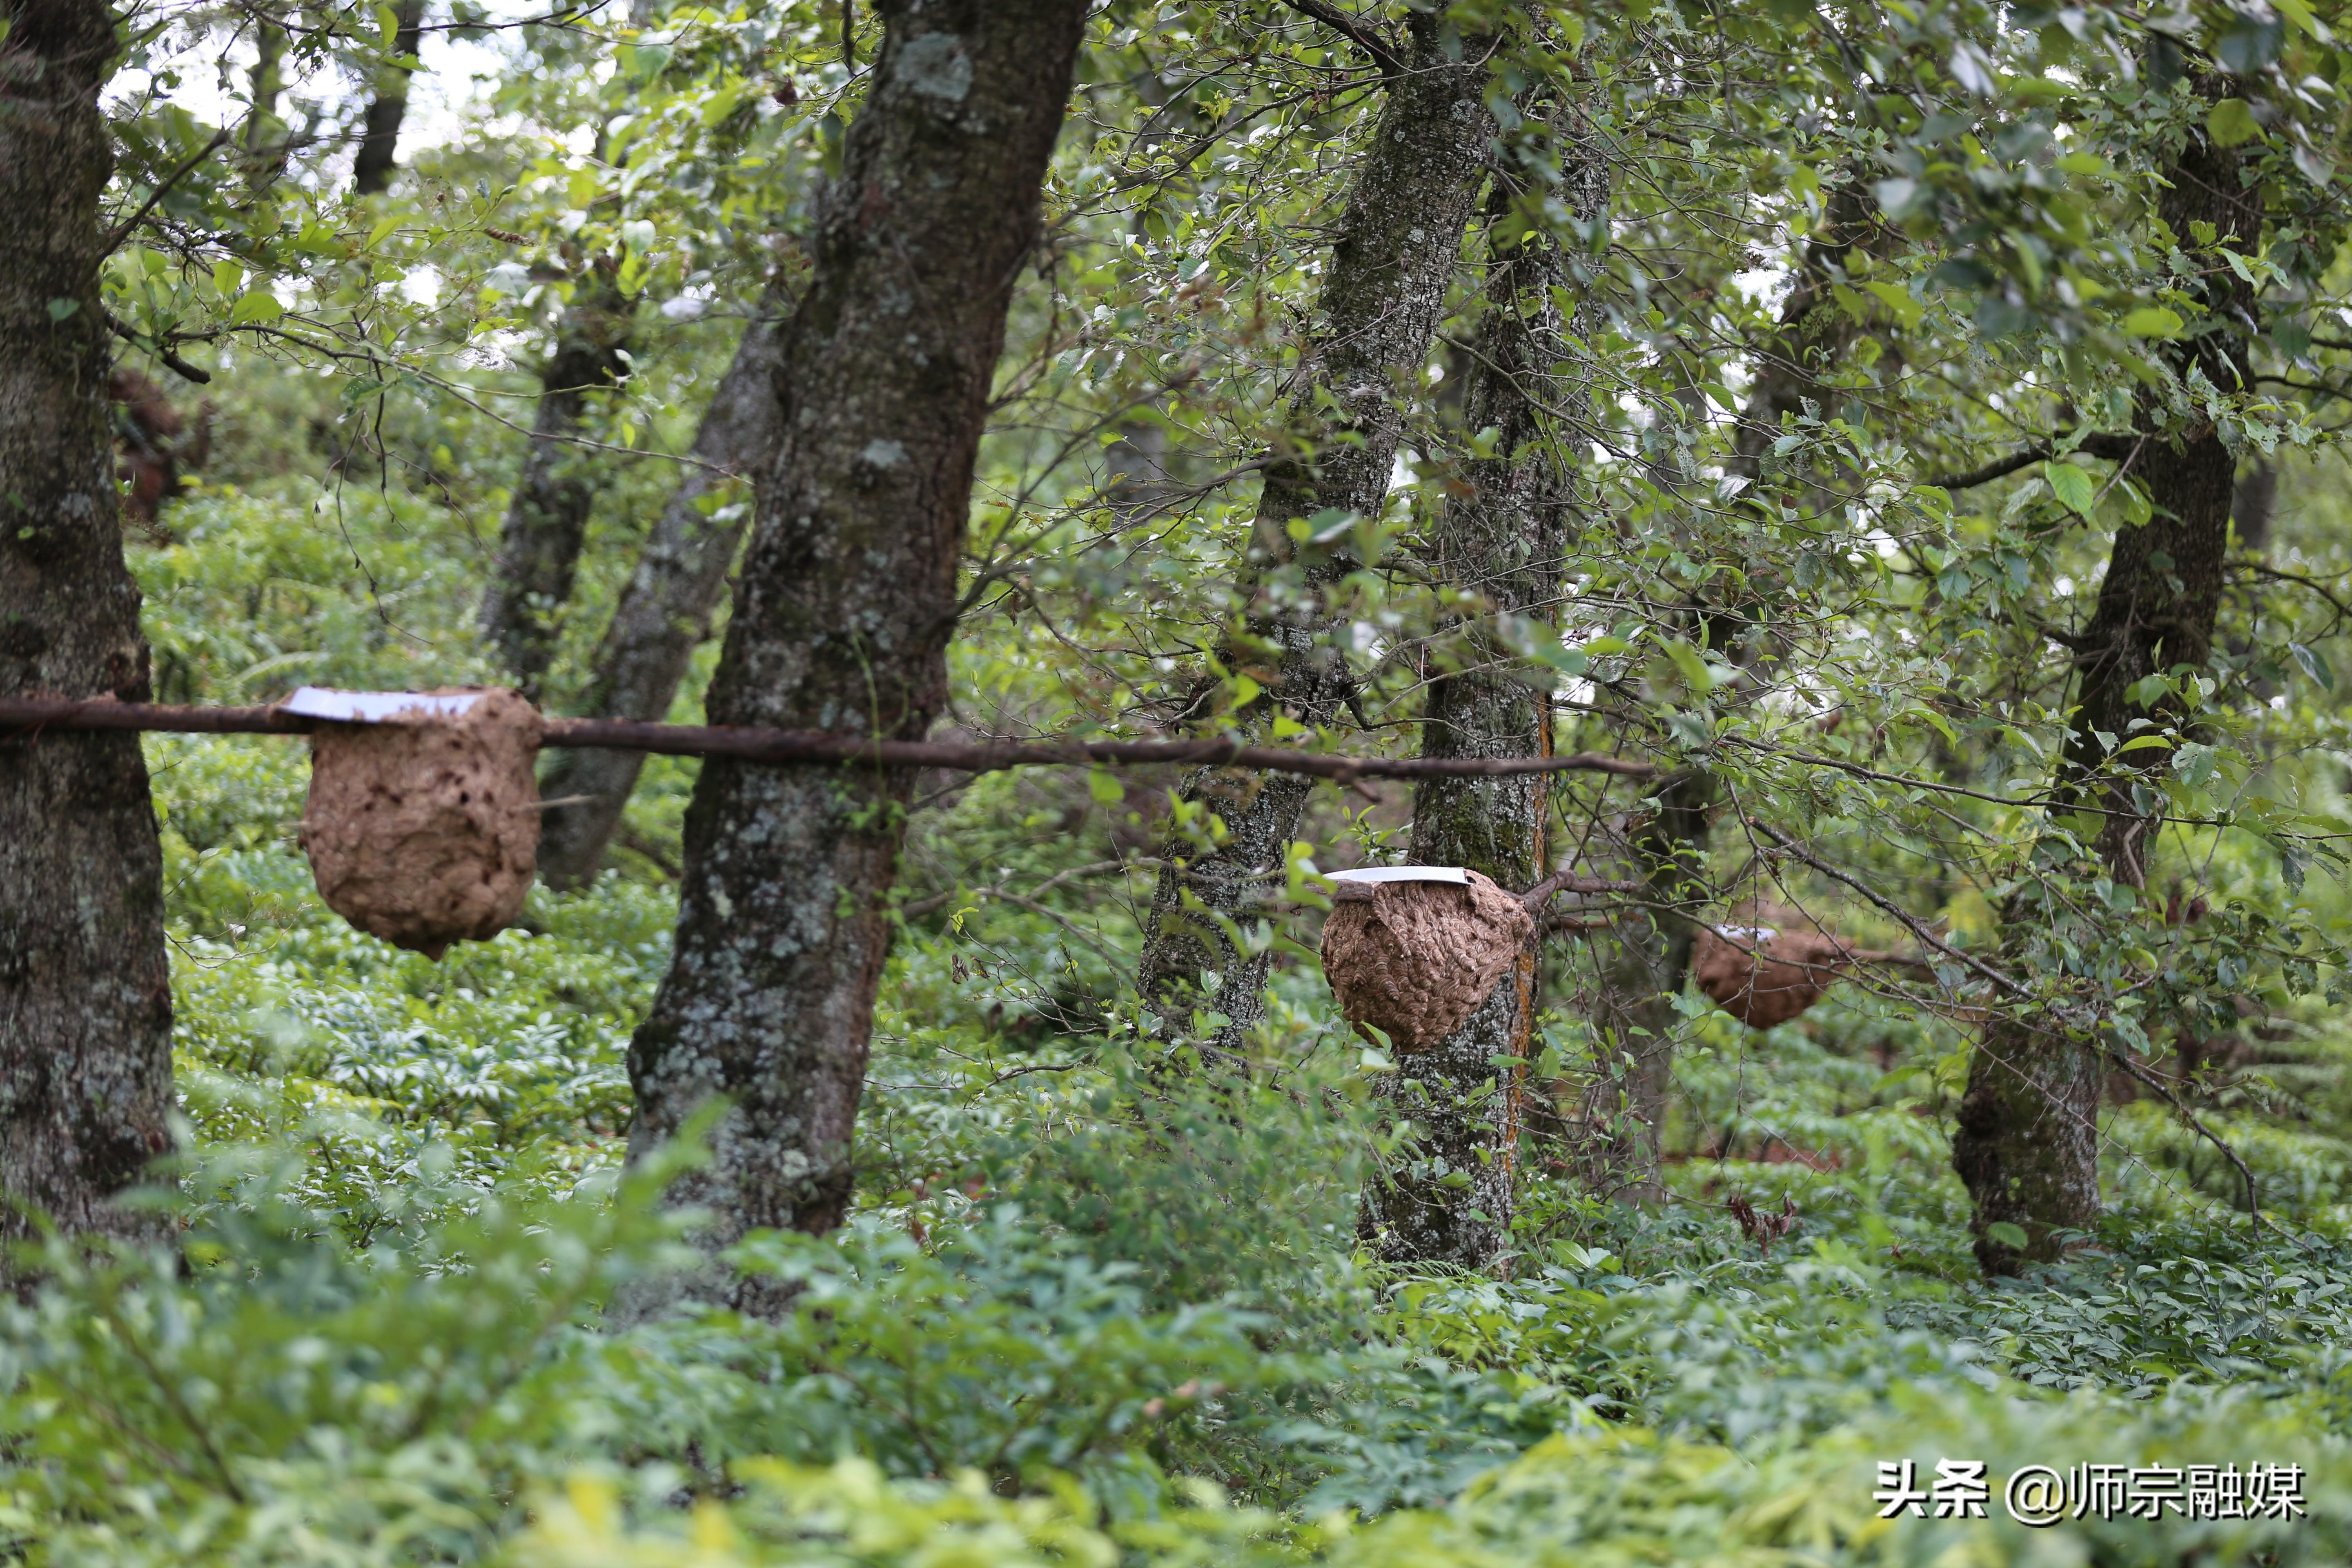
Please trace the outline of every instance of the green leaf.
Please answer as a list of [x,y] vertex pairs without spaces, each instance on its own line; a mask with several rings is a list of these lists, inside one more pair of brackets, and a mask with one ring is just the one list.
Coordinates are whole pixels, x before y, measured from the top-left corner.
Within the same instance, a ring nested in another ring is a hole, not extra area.
[[246,276],[246,270],[241,264],[232,259],[224,259],[215,263],[212,270],[212,279],[215,289],[223,298],[232,298],[239,290]]
[[2054,497],[2070,510],[2086,518],[2091,515],[2097,499],[2097,488],[2092,475],[2068,462],[2052,460],[2043,464],[2043,476]]
[[228,317],[232,325],[274,322],[284,315],[283,306],[268,289],[256,289],[238,298]]
[[80,309],[80,301],[76,299],[60,297],[49,300],[47,303],[47,312],[52,322],[61,322],[72,316]]
[[1695,692],[1703,694],[1714,689],[1715,678],[1712,669],[1699,650],[1685,641],[1677,639],[1665,645],[1665,652],[1683,679]]
[[2324,689],[2332,691],[2333,688],[2332,670],[2323,657],[2315,650],[2297,642],[2289,642],[2288,647],[2289,653],[2306,676]]
[[2181,317],[2170,309],[2158,306],[2148,306],[2134,310],[2126,316],[2121,324],[2122,330],[2128,335],[2146,338],[2170,338],[2179,336],[2184,324]]
[[1907,289],[1890,282],[1874,281],[1864,285],[1870,293],[1877,298],[1895,317],[1901,326],[1906,329],[1916,328],[1925,314],[1925,304],[1912,296]]
[[2000,1221],[1986,1226],[1986,1234],[1989,1238],[2013,1250],[2024,1250],[2030,1244],[2030,1237],[2021,1227],[2011,1222]]
[[2224,148],[2239,146],[2260,136],[2261,131],[2247,102],[2238,98],[2228,98],[2215,104],[2207,117],[2207,130],[2214,142]]
[[1097,804],[1115,806],[1125,799],[1125,789],[1118,778],[1107,768],[1097,767],[1090,770],[1087,778],[1089,797]]

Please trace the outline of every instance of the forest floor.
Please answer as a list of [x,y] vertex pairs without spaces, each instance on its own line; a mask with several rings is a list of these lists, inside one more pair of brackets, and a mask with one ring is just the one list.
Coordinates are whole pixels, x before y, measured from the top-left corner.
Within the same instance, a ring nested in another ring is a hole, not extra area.
[[[1645,1211],[1585,1197],[1531,1138],[1513,1263],[1500,1279],[1384,1272],[1351,1255],[1356,1189],[1384,1147],[1366,1108],[1371,1058],[1331,1014],[1311,963],[1283,968],[1259,1070],[1246,1084],[1145,1073],[1109,1010],[1143,873],[1092,874],[1025,903],[976,894],[1120,858],[1129,823],[1076,781],[998,776],[959,790],[917,817],[906,928],[884,984],[859,1148],[860,1212],[837,1237],[754,1241],[738,1261],[804,1279],[801,1309],[780,1325],[705,1314],[620,1328],[599,1309],[677,1253],[677,1228],[622,1172],[628,1037],[666,964],[676,835],[691,768],[656,763],[610,870],[583,893],[535,892],[522,925],[434,963],[352,931],[319,906],[293,835],[307,778],[300,747],[268,738],[156,737],[147,746],[164,826],[182,1091],[193,1147],[175,1205],[190,1263],[59,1260],[62,1284],[9,1319],[15,1431],[0,1519],[44,1563],[1071,1563],[2341,1562],[2352,1555],[2352,1135],[2329,1019],[2292,1019],[2291,1042],[2210,1111],[2263,1174],[2267,1223],[2249,1220],[2224,1161],[2145,1100],[2110,1107],[2109,1219],[2065,1267],[1992,1289],[1976,1277],[1948,1145],[1964,1041],[1853,989],[1763,1036],[1695,1004],[1679,1047],[1669,1203]],[[332,524],[305,504],[219,493],[175,510],[176,545],[134,552],[167,700],[251,701],[298,682],[390,688],[461,679],[475,569],[455,519],[359,495]],[[2078,1487],[2055,1529],[2021,1523],[2007,1479],[2046,1464]],[[1566,1016],[1548,1022],[1537,1092],[1572,1083],[1583,1040]],[[1759,1244],[1730,1215],[1734,1196],[1796,1223]]]

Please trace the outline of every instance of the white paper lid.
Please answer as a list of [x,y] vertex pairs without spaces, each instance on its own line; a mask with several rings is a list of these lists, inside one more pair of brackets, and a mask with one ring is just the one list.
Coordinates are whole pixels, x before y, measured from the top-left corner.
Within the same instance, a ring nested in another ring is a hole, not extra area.
[[1456,867],[1408,866],[1402,867],[1358,868],[1333,873],[1333,880],[1361,883],[1412,881],[1437,882],[1467,885],[1468,876],[1464,868]]
[[278,705],[282,711],[305,717],[344,721],[380,722],[463,715],[478,700],[480,693],[428,694],[410,692],[367,692],[302,687]]

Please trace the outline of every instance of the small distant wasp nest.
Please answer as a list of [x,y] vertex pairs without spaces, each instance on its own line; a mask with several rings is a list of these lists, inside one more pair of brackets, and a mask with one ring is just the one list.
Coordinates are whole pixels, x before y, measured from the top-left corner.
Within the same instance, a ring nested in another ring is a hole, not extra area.
[[323,901],[359,930],[437,960],[453,942],[487,940],[517,920],[534,878],[540,819],[533,763],[541,731],[540,714],[511,690],[488,689],[458,714],[414,710],[379,722],[319,722],[310,735],[312,773],[300,837]]
[[1465,884],[1436,881],[1393,881],[1368,884],[1369,891],[1336,903],[1324,926],[1321,949],[1326,978],[1349,1021],[1385,1031],[1396,1051],[1411,1054],[1433,1048],[1464,1025],[1513,965],[1533,932],[1533,920],[1518,900],[1478,872],[1469,871]]
[[1740,1022],[1756,1029],[1768,1029],[1800,1016],[1820,1000],[1841,970],[1855,963],[1858,955],[1839,940],[1780,911],[1759,910],[1750,917],[1754,923],[1707,928],[1699,934],[1693,955],[1693,973],[1700,989]]

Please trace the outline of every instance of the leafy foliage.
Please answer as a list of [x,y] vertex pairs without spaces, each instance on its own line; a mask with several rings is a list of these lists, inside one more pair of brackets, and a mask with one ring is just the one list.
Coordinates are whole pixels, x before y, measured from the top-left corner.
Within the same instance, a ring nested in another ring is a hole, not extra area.
[[[670,1160],[624,1170],[627,1038],[667,962],[688,766],[656,761],[632,800],[610,867],[579,893],[534,892],[524,923],[434,964],[352,932],[319,908],[294,845],[304,772],[269,738],[149,738],[170,895],[184,1161],[154,1195],[178,1224],[173,1253],[51,1246],[46,1286],[0,1314],[0,1521],[31,1563],[791,1564],[2338,1562],[2348,1552],[2344,282],[2335,8],[1457,3],[1457,35],[1505,40],[1492,53],[1497,160],[1519,195],[1486,220],[1562,256],[1564,342],[1549,437],[1579,479],[1563,592],[1498,627],[1557,714],[1555,742],[1705,772],[1720,793],[1716,837],[1695,850],[1715,917],[1791,905],[1910,963],[1858,970],[1819,1007],[1769,1033],[1677,997],[1663,1202],[1609,1202],[1578,1179],[1582,1110],[1624,1047],[1591,1005],[1627,908],[1595,894],[1548,943],[1512,1257],[1493,1277],[1380,1269],[1354,1248],[1356,1195],[1396,1146],[1369,1108],[1393,1062],[1348,1031],[1312,965],[1320,872],[1403,852],[1410,804],[1321,794],[1233,933],[1276,958],[1271,1004],[1244,1061],[1150,1038],[1133,985],[1156,859],[1225,826],[1170,809],[1173,777],[1077,771],[924,779],[860,1121],[858,1217],[828,1238],[755,1237],[731,1265],[801,1287],[773,1324],[698,1309],[635,1312],[677,1282],[690,1216],[652,1202]],[[208,4],[131,7],[110,93],[120,148],[108,268],[127,353],[210,375],[212,455],[130,542],[166,700],[252,703],[299,683],[408,688],[494,679],[474,622],[535,390],[533,363],[583,289],[628,301],[629,374],[593,398],[579,447],[596,500],[549,700],[586,688],[598,637],[737,331],[772,277],[789,285],[879,37],[866,7],[435,11],[417,100],[441,74],[464,133],[411,137],[391,190],[347,195],[339,130],[390,68],[390,7]],[[973,507],[952,721],[1020,738],[1260,724],[1281,743],[1402,751],[1429,681],[1482,655],[1476,586],[1451,581],[1439,524],[1496,433],[1464,427],[1482,289],[1465,260],[1433,352],[1391,391],[1409,430],[1380,515],[1304,521],[1273,562],[1249,528],[1268,450],[1322,439],[1289,420],[1349,175],[1385,93],[1375,58],[1315,7],[1114,1],[1098,13],[1024,276]],[[2241,503],[2210,661],[2163,668],[2097,764],[2160,820],[2146,887],[2118,882],[2055,760],[2067,742],[2077,634],[2111,548],[2155,518],[2145,472],[2101,438],[2162,442],[2210,427],[2240,461]],[[1948,1163],[1958,1103],[1987,1010],[2023,1006],[2073,1020],[2117,1068],[2103,1117],[2110,1217],[2060,1266],[1988,1286]],[[1982,1458],[1997,1479],[2029,1462],[2305,1466],[2307,1520],[1879,1520],[1875,1465]],[[2227,250],[2159,220],[2164,172],[2200,137],[2238,152],[2265,203],[2265,235]],[[1278,652],[1260,634],[1318,591],[1322,648],[1356,696],[1345,734],[1266,712]],[[1563,863],[1615,875],[1657,787],[1587,776],[1557,784],[1550,835]],[[2256,378],[2229,388],[2175,352],[2221,331],[2249,334]],[[2247,321],[2211,317],[2202,272],[2255,289]],[[1755,1240],[1731,1219],[1735,1198],[1794,1224]],[[283,46],[282,91],[264,102],[257,48]],[[1402,4],[1342,7],[1377,42]],[[1579,181],[1609,189],[1598,221],[1577,216]]]

